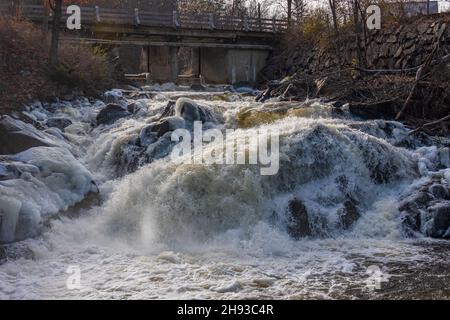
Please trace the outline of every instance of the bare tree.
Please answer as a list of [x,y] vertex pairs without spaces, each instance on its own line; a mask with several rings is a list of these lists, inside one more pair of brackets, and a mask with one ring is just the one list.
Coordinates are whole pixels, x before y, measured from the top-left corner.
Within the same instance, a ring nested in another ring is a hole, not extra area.
[[337,0],[328,0],[331,13],[333,22],[333,26],[335,34],[338,35],[339,33],[339,29],[337,13]]
[[288,26],[290,26],[292,21],[292,0],[286,0],[287,2],[287,18]]
[[293,22],[300,22],[305,16],[308,10],[308,4],[313,0],[276,0],[276,6],[269,4],[272,14],[280,15],[288,20],[289,25]]
[[297,22],[301,22],[307,12],[308,8],[308,5],[306,0],[293,0],[293,15],[296,19]]
[[50,66],[55,66],[58,62],[59,35],[60,31],[60,22],[62,15],[62,4],[63,0],[55,0],[53,1],[48,1],[50,7],[53,12],[53,19],[52,32],[50,49],[49,60]]

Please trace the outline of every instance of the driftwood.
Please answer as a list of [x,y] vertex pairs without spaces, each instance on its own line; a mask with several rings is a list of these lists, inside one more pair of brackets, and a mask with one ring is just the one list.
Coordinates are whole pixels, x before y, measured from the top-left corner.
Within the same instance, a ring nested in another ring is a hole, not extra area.
[[450,121],[450,115],[447,115],[447,116],[438,120],[427,123],[414,130],[409,133],[409,135],[412,135],[416,133],[425,129],[426,128],[432,127],[436,125],[441,124],[446,121]]
[[403,114],[412,98],[416,90],[418,84],[421,79],[422,73],[424,69],[424,68],[423,64],[417,71],[414,83],[407,98],[398,114],[396,115],[395,120],[398,121]]
[[403,106],[397,115],[395,119],[397,121],[401,118],[404,112],[407,108],[416,90],[418,84],[426,70],[428,69],[433,61],[433,56],[436,54],[438,46],[434,46],[434,47],[432,51],[428,56],[426,60],[419,68],[416,73],[416,75],[414,83],[412,88]]
[[402,74],[411,72],[415,72],[421,67],[420,66],[414,67],[402,69],[367,69],[360,67],[356,67],[353,69],[364,73],[381,75],[384,74],[396,74],[400,73]]

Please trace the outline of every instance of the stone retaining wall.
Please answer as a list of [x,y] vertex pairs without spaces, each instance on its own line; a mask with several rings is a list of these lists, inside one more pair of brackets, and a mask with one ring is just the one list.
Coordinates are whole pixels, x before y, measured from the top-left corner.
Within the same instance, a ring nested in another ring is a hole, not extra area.
[[[386,26],[379,30],[370,31],[367,37],[364,55],[366,68],[374,69],[403,69],[421,65],[432,50],[433,45],[439,38],[441,46],[450,45],[450,14],[441,14],[418,18],[402,25]],[[329,49],[322,49],[317,45],[306,45],[302,43],[289,49],[285,49],[273,55],[263,73],[264,79],[272,79],[294,74],[296,72],[306,72],[312,74],[340,66],[350,66],[357,61],[357,55],[356,44],[352,35],[345,41],[341,41],[345,45],[339,44],[339,55],[332,44]]]

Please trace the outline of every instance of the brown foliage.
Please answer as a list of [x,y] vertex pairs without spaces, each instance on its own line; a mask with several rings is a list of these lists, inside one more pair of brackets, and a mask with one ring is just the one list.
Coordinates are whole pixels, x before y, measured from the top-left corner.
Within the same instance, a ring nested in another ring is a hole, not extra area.
[[112,68],[108,63],[106,53],[101,50],[79,45],[75,46],[63,44],[60,49],[60,64],[53,70],[48,70],[48,61],[49,43],[47,35],[42,33],[40,28],[28,22],[0,16],[0,93],[0,109],[2,113],[17,107],[33,99],[45,100],[61,94],[73,91],[83,92],[87,94],[93,94],[96,90],[100,90],[112,85]]

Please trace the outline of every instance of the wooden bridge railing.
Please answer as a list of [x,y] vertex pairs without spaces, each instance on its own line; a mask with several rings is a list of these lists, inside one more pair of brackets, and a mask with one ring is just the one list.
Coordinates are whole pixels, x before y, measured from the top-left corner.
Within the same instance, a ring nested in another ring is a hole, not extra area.
[[[97,7],[81,7],[81,21],[82,25],[89,25],[102,23],[109,24],[132,25],[137,27],[142,26],[167,27],[175,28],[219,30],[230,31],[262,32],[273,33],[283,33],[287,28],[287,20],[245,17],[235,17],[222,14],[217,15],[205,13],[191,14],[186,14],[177,12],[167,13],[135,10],[102,8]],[[43,6],[37,5],[24,5],[19,8],[14,8],[8,4],[0,4],[0,13],[13,13],[13,11],[19,10],[21,16],[33,21],[43,21],[46,14],[48,14],[48,21],[52,22],[52,15],[46,12]],[[63,7],[63,22],[69,17],[66,13],[66,7]]]

